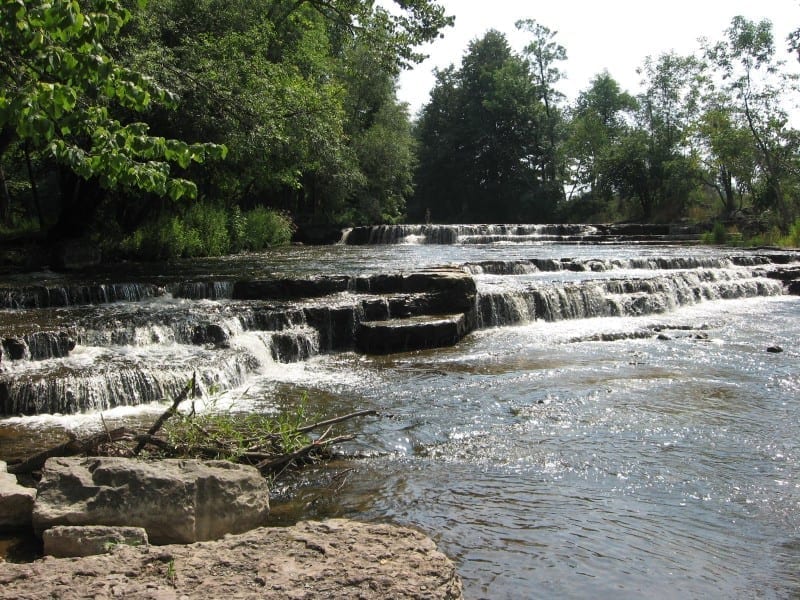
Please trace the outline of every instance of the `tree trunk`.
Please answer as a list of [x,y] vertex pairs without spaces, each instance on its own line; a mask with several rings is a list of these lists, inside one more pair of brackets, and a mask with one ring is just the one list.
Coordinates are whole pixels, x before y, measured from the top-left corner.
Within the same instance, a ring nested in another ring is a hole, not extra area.
[[44,231],[44,224],[41,206],[36,181],[33,170],[32,162],[30,154],[30,148],[29,143],[26,142],[24,151],[26,163],[31,189],[32,198],[38,219],[40,231]]
[[5,174],[1,163],[0,165],[0,224],[5,225],[10,225],[11,200],[7,185]]

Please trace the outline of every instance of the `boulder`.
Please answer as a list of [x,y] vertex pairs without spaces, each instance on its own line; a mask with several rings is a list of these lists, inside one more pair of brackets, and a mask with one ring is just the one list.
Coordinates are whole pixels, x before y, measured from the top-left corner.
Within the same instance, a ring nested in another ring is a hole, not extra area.
[[7,467],[5,461],[0,461],[0,530],[7,529],[18,529],[30,527],[32,511],[36,494],[35,489],[22,486],[18,484],[16,476],[7,472]]
[[0,572],[0,596],[11,598],[256,598],[272,599],[303,598],[358,598],[363,600],[462,599],[462,585],[453,563],[437,549],[433,541],[421,533],[403,527],[338,520],[320,522],[303,522],[291,527],[262,528],[222,539],[183,546],[173,545],[154,548],[115,545],[108,554],[70,559],[47,558],[26,564],[5,564]]
[[89,556],[108,553],[117,545],[123,544],[133,546],[148,546],[148,538],[145,529],[137,527],[81,526],[55,526],[43,532],[44,554],[60,558]]
[[206,461],[171,459],[152,462],[114,457],[96,458],[49,458],[44,467],[33,512],[34,530],[40,535],[44,530],[57,525],[98,525],[143,527],[153,544],[188,543],[219,538],[228,533],[239,533],[263,525],[269,512],[268,485],[256,468],[221,461]]

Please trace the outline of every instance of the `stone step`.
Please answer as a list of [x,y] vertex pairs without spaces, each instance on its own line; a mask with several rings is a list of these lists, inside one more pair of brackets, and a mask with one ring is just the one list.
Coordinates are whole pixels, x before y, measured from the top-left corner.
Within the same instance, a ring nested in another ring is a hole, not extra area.
[[385,354],[431,348],[438,348],[454,345],[472,330],[467,317],[464,313],[440,315],[420,315],[407,318],[361,322],[356,333],[356,344],[359,351],[369,354]]

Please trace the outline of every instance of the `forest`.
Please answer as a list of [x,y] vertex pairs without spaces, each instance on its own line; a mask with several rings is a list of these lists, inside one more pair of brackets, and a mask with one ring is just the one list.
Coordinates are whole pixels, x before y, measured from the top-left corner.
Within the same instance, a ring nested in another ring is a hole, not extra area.
[[436,72],[436,84],[418,116],[396,98],[400,71],[424,60],[419,47],[446,34],[454,18],[432,0],[158,0],[1,0],[0,27],[0,236],[33,236],[51,243],[77,237],[93,240],[108,257],[163,259],[256,250],[288,242],[296,230],[407,222],[607,222],[616,221],[721,223],[767,241],[800,234],[800,132],[793,127],[788,108],[799,89],[794,62],[800,46],[800,30],[784,41],[774,39],[771,22],[735,17],[724,32],[712,32],[690,57],[669,53],[641,59],[642,93],[623,91],[608,70],[597,74],[573,102],[558,91],[569,55],[554,31],[530,18],[516,23],[529,42],[516,52],[502,33],[490,30],[467,46],[460,63]]

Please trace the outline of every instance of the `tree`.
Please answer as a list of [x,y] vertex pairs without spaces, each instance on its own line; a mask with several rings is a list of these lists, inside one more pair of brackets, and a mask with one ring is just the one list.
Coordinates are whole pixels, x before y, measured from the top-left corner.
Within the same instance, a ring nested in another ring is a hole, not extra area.
[[589,87],[579,95],[572,113],[566,145],[566,152],[570,162],[569,179],[572,188],[568,200],[572,201],[577,192],[582,194],[581,204],[590,203],[590,211],[602,213],[612,200],[613,190],[607,171],[608,162],[615,146],[619,144],[638,105],[631,95],[620,90],[618,82],[606,71],[594,77]]
[[798,187],[799,164],[798,159],[798,133],[788,126],[788,115],[784,107],[788,98],[798,92],[797,76],[783,70],[785,62],[776,60],[771,22],[764,20],[756,23],[737,15],[725,33],[725,39],[714,44],[706,44],[704,50],[711,67],[721,80],[720,93],[729,101],[727,112],[731,119],[730,135],[725,137],[722,154],[731,145],[743,144],[742,131],[748,132],[757,167],[751,182],[755,203],[762,208],[773,208],[778,212],[780,226],[787,229],[799,208],[793,198]]
[[[154,100],[173,105],[175,97],[139,72],[123,66],[108,53],[105,43],[119,33],[132,14],[116,0],[93,0],[85,13],[78,2],[66,0],[3,0],[0,10],[0,160],[13,143],[22,143],[27,155],[37,151],[65,166],[85,180],[95,179],[103,188],[128,187],[175,199],[196,195],[196,186],[188,180],[172,176],[170,162],[185,170],[192,162],[203,162],[207,157],[224,158],[225,146],[187,142],[151,135],[147,124],[140,121],[123,122],[114,115],[115,106],[136,114],[146,110]],[[66,199],[63,211],[70,223],[86,220],[78,180]]]
[[[155,77],[181,94],[179,117],[162,112],[153,116],[159,130],[198,135],[229,145],[231,157],[201,180],[208,194],[245,207],[263,205],[286,210],[303,222],[345,223],[365,220],[364,209],[372,219],[399,220],[410,191],[411,143],[407,113],[396,102],[394,81],[403,65],[420,58],[413,49],[451,21],[439,6],[426,0],[398,3],[397,15],[365,1],[195,0],[163,0],[137,17],[121,52],[135,66],[156,65]],[[382,156],[388,161],[377,168],[377,156]]]
[[557,33],[531,19],[517,21],[516,25],[517,29],[530,33],[534,39],[525,47],[523,54],[530,62],[531,73],[544,109],[539,127],[542,132],[543,149],[540,167],[543,182],[557,201],[564,198],[563,186],[564,166],[560,154],[561,145],[564,135],[564,120],[559,105],[565,97],[555,88],[564,75],[556,64],[567,59],[566,49],[555,41]]
[[638,96],[633,125],[622,136],[610,155],[607,170],[611,184],[620,197],[638,207],[636,217],[648,220],[655,219],[670,220],[683,216],[700,179],[697,163],[697,157],[688,144],[689,129],[697,110],[697,89],[694,85],[698,64],[692,56],[686,57],[667,52],[656,59],[648,57],[640,71],[644,78],[645,91]]
[[512,52],[504,35],[496,31],[489,31],[482,38],[472,41],[458,71],[453,67],[437,73],[437,82],[431,94],[431,101],[423,109],[418,128],[420,147],[420,165],[417,178],[417,205],[419,209],[430,208],[436,220],[463,220],[475,222],[541,220],[548,219],[554,210],[553,197],[547,193],[548,182],[542,174],[545,131],[539,128],[544,108],[540,100],[540,91],[533,80],[526,60]]

